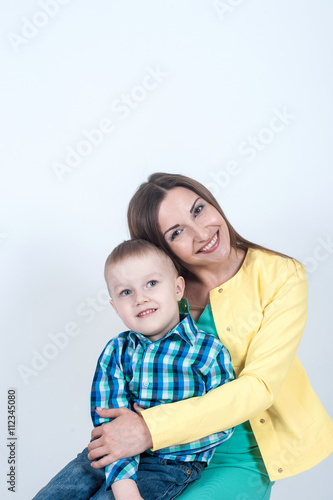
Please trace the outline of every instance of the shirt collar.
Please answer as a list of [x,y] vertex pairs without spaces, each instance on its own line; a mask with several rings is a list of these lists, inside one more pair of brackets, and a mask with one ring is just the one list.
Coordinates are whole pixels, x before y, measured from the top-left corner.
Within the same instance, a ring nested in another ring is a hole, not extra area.
[[129,333],[129,337],[132,341],[134,345],[137,345],[138,340],[144,344],[158,343],[167,338],[173,335],[179,336],[185,341],[191,345],[194,343],[197,336],[198,329],[195,323],[190,314],[186,314],[180,313],[180,322],[172,329],[160,339],[154,342],[152,342],[145,336],[138,332],[130,331]]

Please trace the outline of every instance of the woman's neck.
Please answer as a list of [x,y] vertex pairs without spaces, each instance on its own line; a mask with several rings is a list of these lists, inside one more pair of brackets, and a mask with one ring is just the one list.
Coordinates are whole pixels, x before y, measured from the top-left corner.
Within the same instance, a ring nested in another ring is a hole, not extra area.
[[184,296],[188,299],[190,311],[194,320],[197,321],[209,301],[209,292],[213,289],[229,280],[238,272],[242,265],[246,254],[244,250],[236,249],[238,250],[233,249],[233,255],[226,261],[213,266],[207,266],[200,268],[191,269],[192,275],[193,277],[186,279],[186,286]]
[[189,284],[195,286],[201,285],[205,290],[210,290],[224,283],[233,277],[238,272],[241,267],[247,251],[232,248],[228,258],[225,261],[213,264],[211,266],[197,267],[190,270],[193,276]]

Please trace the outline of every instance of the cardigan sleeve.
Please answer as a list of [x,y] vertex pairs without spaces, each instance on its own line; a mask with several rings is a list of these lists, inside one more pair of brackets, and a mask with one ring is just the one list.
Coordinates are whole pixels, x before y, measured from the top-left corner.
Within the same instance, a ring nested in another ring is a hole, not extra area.
[[250,419],[271,406],[288,373],[296,353],[306,321],[307,311],[307,282],[304,267],[295,267],[293,273],[282,282],[263,306],[263,317],[260,327],[247,347],[244,366],[237,379],[212,390],[203,396],[147,409],[141,413],[152,435],[154,450],[164,447],[196,440],[213,433],[228,429]]

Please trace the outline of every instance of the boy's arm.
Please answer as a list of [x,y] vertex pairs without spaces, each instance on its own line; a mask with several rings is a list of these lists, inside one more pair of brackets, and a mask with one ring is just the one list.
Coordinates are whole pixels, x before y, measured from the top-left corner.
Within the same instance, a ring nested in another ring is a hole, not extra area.
[[127,499],[136,500],[145,500],[141,496],[137,486],[136,482],[131,479],[125,479],[114,482],[111,486],[112,492],[116,500],[129,500]]
[[[110,419],[100,417],[95,410],[95,407],[108,408],[117,408],[126,407],[131,409],[131,397],[121,363],[121,355],[123,348],[123,341],[118,338],[111,340],[104,349],[98,361],[92,385],[91,394],[91,415],[93,423],[95,427],[110,421]],[[105,467],[106,482],[108,490],[112,483],[125,479],[136,481],[139,459],[139,455],[119,460]]]

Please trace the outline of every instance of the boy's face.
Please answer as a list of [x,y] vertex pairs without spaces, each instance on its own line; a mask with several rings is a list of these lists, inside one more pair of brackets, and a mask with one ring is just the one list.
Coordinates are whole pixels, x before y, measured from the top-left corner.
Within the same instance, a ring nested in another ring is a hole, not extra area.
[[107,273],[107,280],[111,298],[111,304],[126,326],[131,330],[141,333],[153,341],[158,340],[174,327],[179,321],[178,301],[182,298],[184,287],[184,279],[178,276],[169,259],[153,251],[146,254],[125,258],[118,263],[111,265]]

